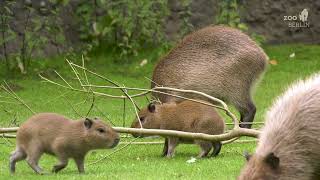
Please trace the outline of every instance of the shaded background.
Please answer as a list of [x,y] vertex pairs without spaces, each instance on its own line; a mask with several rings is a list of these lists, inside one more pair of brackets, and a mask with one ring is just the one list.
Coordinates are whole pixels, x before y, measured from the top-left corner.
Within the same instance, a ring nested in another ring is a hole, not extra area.
[[[248,32],[262,35],[265,39],[265,43],[269,44],[292,43],[301,43],[316,44],[320,42],[320,23],[317,22],[320,18],[320,0],[307,0],[303,1],[295,0],[276,0],[278,1],[268,0],[263,1],[257,0],[237,0],[239,13],[241,18],[241,22],[245,23],[248,27]],[[45,56],[52,56],[67,50],[64,46],[76,48],[80,46],[83,42],[80,37],[79,29],[80,25],[76,16],[77,6],[86,1],[76,0],[70,0],[65,6],[59,5],[61,9],[58,14],[46,13],[47,9],[51,9],[55,6],[49,0],[30,0],[24,1],[20,0],[12,7],[13,16],[13,20],[10,24],[12,29],[19,35],[15,40],[7,43],[7,47],[9,52],[19,48],[22,40],[21,35],[23,33],[26,19],[28,12],[24,6],[26,2],[32,4],[32,8],[36,10],[31,16],[43,16],[54,21],[59,17],[60,22],[56,22],[61,28],[65,37],[65,43],[57,44],[49,41],[45,44],[44,53]],[[180,0],[168,0],[169,14],[164,25],[167,38],[171,40],[175,40],[179,38],[178,34],[183,25],[183,12],[187,7],[190,11],[190,16],[187,21],[193,26],[192,30],[197,29],[212,24],[216,24],[216,17],[219,12],[219,3],[223,0],[192,0],[188,5],[188,7],[183,6]],[[303,9],[308,9],[309,13],[308,21],[310,26],[309,28],[288,28],[288,21],[284,21],[284,16],[298,16]],[[97,7],[96,16],[101,16],[105,13],[99,11],[99,7]],[[0,57],[3,58],[3,47],[0,50]],[[88,25],[88,29],[93,28]],[[0,2],[3,6],[4,1]],[[87,1],[88,4],[93,1]]]

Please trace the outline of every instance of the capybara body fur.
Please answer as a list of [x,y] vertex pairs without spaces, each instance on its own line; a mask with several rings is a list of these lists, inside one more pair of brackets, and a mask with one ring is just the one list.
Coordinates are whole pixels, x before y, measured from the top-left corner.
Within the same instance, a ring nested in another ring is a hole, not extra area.
[[[240,113],[242,122],[249,122],[246,124],[241,124],[241,127],[245,127],[250,128],[255,115],[256,109],[251,97],[251,93],[254,83],[265,70],[267,63],[267,57],[263,50],[252,40],[246,35],[237,29],[221,26],[209,26],[194,32],[188,35],[174,48],[158,62],[153,72],[151,88],[158,86],[170,87],[175,88],[200,91],[223,100],[234,105]],[[181,99],[157,93],[152,94],[162,102],[180,101]],[[169,91],[170,93],[182,95],[192,98],[203,98],[190,93],[181,94],[177,92]]]
[[[197,133],[202,133],[214,135],[223,133],[225,125],[223,120],[218,114],[213,107],[190,101],[183,101],[177,104],[175,103],[170,103],[156,104],[150,103],[148,107],[143,109],[139,113],[139,117],[142,124],[143,128],[154,129],[176,130],[181,131]],[[218,155],[221,149],[221,142],[211,142],[200,140],[188,140],[175,137],[167,137],[165,141],[163,152],[163,156],[169,157],[173,157],[175,149],[179,142],[186,143],[194,143],[200,145],[201,151],[198,157],[206,157],[212,148],[214,149],[210,156],[214,156]],[[141,128],[139,121],[135,119],[131,127],[136,128]],[[133,136],[140,136],[138,133]]]
[[79,173],[84,173],[84,159],[87,152],[93,149],[113,148],[119,143],[119,135],[108,125],[96,118],[93,120],[87,118],[80,120],[73,121],[61,115],[53,113],[40,113],[33,116],[21,125],[17,133],[16,150],[10,155],[10,169],[11,173],[15,173],[15,168],[16,162],[25,159],[31,168],[37,173],[42,174],[42,169],[39,167],[38,162],[42,154],[45,153],[56,156],[59,161],[52,169],[53,172],[58,172],[67,166],[69,157],[70,158],[74,159],[76,163]]
[[259,143],[254,156],[247,156],[248,163],[243,169],[238,179],[241,180],[267,180],[271,179],[284,180],[290,180],[294,179],[301,180],[320,180],[320,73],[304,81],[300,81],[291,86],[274,104],[268,112],[266,116],[266,122],[259,139]]

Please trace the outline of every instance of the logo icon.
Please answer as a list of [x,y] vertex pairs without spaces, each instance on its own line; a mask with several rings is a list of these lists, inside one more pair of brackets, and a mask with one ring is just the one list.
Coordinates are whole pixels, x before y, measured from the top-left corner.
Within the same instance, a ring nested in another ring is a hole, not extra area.
[[304,8],[299,14],[293,15],[285,15],[283,20],[287,22],[288,22],[288,27],[293,28],[309,28],[310,26],[308,19],[309,12],[307,8]]
[[301,13],[299,14],[299,18],[302,22],[306,22],[308,17],[308,10],[307,9],[303,9]]

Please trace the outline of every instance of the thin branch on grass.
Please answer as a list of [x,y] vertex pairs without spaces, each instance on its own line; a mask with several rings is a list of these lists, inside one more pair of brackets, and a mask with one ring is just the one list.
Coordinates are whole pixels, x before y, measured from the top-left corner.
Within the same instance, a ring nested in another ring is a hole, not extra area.
[[71,102],[69,102],[68,98],[64,98],[64,99],[69,105],[74,112],[78,117],[83,117],[75,108]]
[[20,103],[7,101],[0,101],[0,103],[5,104],[16,104],[20,105]]
[[[80,66],[75,64],[68,61],[69,65],[72,66],[73,71],[75,68],[73,66],[77,67],[94,75],[112,84],[117,87],[119,87],[121,86],[117,83],[105,77],[94,72],[87,69],[88,68],[82,67]],[[135,103],[130,95],[128,95],[127,90],[126,88],[122,88],[120,89],[131,102],[134,106],[134,110],[137,118],[139,122],[141,128],[143,128],[141,121],[140,121],[137,109],[138,107],[136,103]],[[83,88],[84,88],[83,84],[78,76],[77,77],[79,82],[82,87]]]
[[[170,130],[151,129],[131,128],[117,127],[113,127],[117,132],[122,133],[137,134],[150,135],[148,136],[157,135],[165,137],[171,136],[185,139],[194,139],[210,141],[214,142],[216,141],[220,141],[229,140],[240,136],[257,137],[258,137],[259,133],[260,133],[258,130],[241,128],[234,129],[228,132],[228,133],[216,135],[210,135],[202,133],[193,133],[180,131]],[[14,128],[0,128],[0,133],[5,133],[16,132],[18,129],[18,127]]]
[[[126,96],[116,96],[109,94],[93,91],[91,92],[99,96],[111,97],[116,98],[127,99],[127,98],[131,101],[134,106],[135,112],[137,117],[137,112],[136,105],[132,98],[140,96],[147,94],[151,92],[163,94],[196,102],[217,108],[223,110],[232,120],[234,126],[232,130],[223,134],[219,135],[210,135],[199,133],[192,133],[176,131],[166,130],[140,129],[126,128],[114,127],[118,132],[127,133],[137,133],[147,135],[173,136],[182,138],[191,139],[199,139],[211,141],[221,141],[228,140],[232,141],[232,139],[241,136],[245,136],[256,137],[259,135],[259,131],[251,129],[244,129],[239,127],[239,122],[235,115],[231,112],[226,104],[221,100],[213,97],[209,95],[198,91],[190,90],[186,90],[174,88],[166,87],[156,87],[152,89],[135,88],[131,88],[123,86],[119,86],[119,84],[105,77],[94,72],[89,70],[83,66],[77,65],[68,61],[69,65],[73,67],[74,74],[77,74],[76,68],[79,68],[89,73],[114,85],[115,86],[101,86],[97,85],[83,84],[80,76],[76,75],[78,80],[83,90],[72,87],[67,87],[58,83],[49,80],[43,79],[50,83],[64,87],[73,90],[83,92],[88,92],[85,87],[96,88],[103,88],[120,89]],[[182,96],[169,93],[163,91],[190,93],[199,95],[219,104],[221,105],[214,105],[210,103],[203,101],[193,99]],[[141,93],[132,95],[130,96],[126,91],[128,90],[144,91]]]
[[68,93],[69,95],[70,91],[66,91],[68,92],[65,92],[61,94],[60,95],[53,98],[47,101],[42,104],[43,106],[48,104],[49,103],[50,103],[62,97],[65,97]]
[[13,144],[9,139],[8,141],[8,136],[4,135],[6,134],[1,134],[1,138],[5,141],[7,145],[12,147],[13,145]]
[[114,126],[116,125],[112,122],[111,118],[110,118],[106,115],[104,114],[106,113],[104,113],[100,110],[101,109],[96,106],[93,107],[96,109],[102,116],[103,114],[103,118],[104,117]]
[[35,112],[21,99],[10,87],[5,80],[4,83],[7,86],[5,86],[2,84],[1,86],[4,91],[5,91],[12,97],[27,108],[32,114],[35,114]]
[[4,138],[16,138],[16,135],[10,134],[0,134],[1,137]]
[[123,115],[122,119],[123,117],[123,122],[122,126],[125,127],[126,111],[126,99],[123,99]]
[[98,163],[108,158],[112,155],[116,153],[117,153],[130,145],[139,138],[134,138],[134,139],[125,145],[108,154],[109,155],[106,155],[103,157],[99,159],[98,160],[91,163],[89,163],[89,165],[93,165]]
[[66,84],[71,88],[73,87],[59,74],[55,69],[54,71]]

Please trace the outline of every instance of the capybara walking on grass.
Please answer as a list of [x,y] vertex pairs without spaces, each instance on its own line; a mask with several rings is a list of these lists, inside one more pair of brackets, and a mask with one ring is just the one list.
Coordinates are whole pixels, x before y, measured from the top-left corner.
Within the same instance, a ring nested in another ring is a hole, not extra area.
[[74,159],[80,173],[84,173],[84,159],[87,152],[93,149],[113,148],[119,143],[119,135],[108,125],[98,119],[93,120],[86,118],[83,120],[79,120],[73,121],[61,115],[53,113],[40,113],[33,116],[21,125],[17,133],[16,150],[10,155],[10,172],[14,174],[16,162],[26,159],[30,167],[37,173],[42,174],[42,169],[39,167],[38,162],[42,154],[45,153],[53,155],[57,157],[59,161],[53,168],[51,172],[58,172],[67,166],[69,157],[70,158]]
[[[158,86],[200,91],[228,102],[235,106],[240,113],[242,122],[246,122],[248,124],[240,124],[241,127],[250,128],[256,112],[256,108],[252,100],[251,94],[255,81],[257,81],[266,68],[267,62],[267,57],[263,50],[248,36],[240,31],[233,28],[221,26],[209,26],[194,32],[188,35],[174,48],[158,62],[153,72],[151,88]],[[163,103],[175,101],[181,101],[181,99],[157,93],[153,93],[154,97],[159,99]],[[192,98],[203,98],[192,94],[183,94],[176,92],[170,92],[170,93],[182,95]]]
[[[214,135],[223,133],[225,125],[223,120],[215,110],[214,107],[209,106],[201,104],[196,102],[190,101],[183,101],[177,104],[173,103],[155,104],[151,103],[147,108],[142,109],[139,113],[139,117],[142,124],[143,128],[154,129],[159,129],[174,130],[197,133],[202,133]],[[221,149],[221,142],[211,142],[200,140],[191,140],[183,139],[175,137],[167,137],[165,143],[163,151],[163,156],[171,157],[174,155],[174,151],[176,147],[180,142],[185,143],[193,143],[197,144],[201,147],[201,151],[198,157],[206,157],[213,147],[212,157],[218,155]],[[134,128],[139,128],[141,127],[138,119],[135,119],[131,127]],[[134,134],[135,137],[142,136],[138,134]]]

